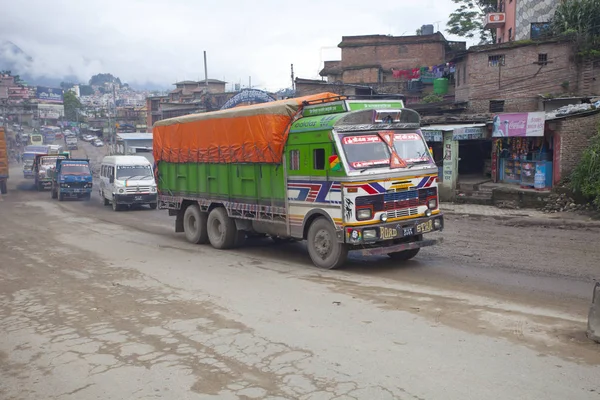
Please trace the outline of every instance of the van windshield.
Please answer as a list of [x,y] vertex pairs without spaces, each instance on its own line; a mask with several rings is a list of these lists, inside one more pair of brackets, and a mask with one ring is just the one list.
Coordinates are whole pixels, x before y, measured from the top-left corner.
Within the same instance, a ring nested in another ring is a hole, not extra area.
[[117,166],[116,177],[118,179],[150,179],[153,177],[151,167],[150,165],[145,166],[141,165],[133,165],[129,166]]
[[[368,133],[357,135],[344,135],[341,139],[342,144],[350,169],[363,169],[389,166],[390,161],[390,152],[387,146],[376,132],[369,132]],[[394,147],[397,153],[408,165],[425,164],[431,164],[433,161],[422,137],[419,133],[413,132],[394,132]]]

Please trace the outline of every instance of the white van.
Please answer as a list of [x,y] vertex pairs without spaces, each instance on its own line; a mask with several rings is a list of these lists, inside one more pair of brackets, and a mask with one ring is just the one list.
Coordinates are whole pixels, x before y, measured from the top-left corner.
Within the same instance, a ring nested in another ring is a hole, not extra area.
[[105,206],[111,204],[114,211],[119,211],[121,208],[136,204],[148,204],[152,210],[157,208],[157,188],[153,173],[153,169],[152,165],[148,159],[142,156],[129,156],[117,155],[117,156],[105,156],[101,164],[99,192]]

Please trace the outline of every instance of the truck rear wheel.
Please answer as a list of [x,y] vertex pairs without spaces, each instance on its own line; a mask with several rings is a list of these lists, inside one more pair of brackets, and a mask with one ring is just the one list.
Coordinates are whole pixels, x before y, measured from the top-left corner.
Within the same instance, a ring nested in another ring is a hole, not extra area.
[[227,212],[224,208],[220,207],[212,210],[208,216],[207,225],[208,237],[212,246],[218,249],[229,249],[235,246],[237,235],[237,228],[234,221],[227,214]]
[[7,181],[5,180],[1,181],[0,182],[0,194],[7,194]]
[[331,222],[324,217],[320,217],[313,221],[309,228],[307,237],[309,254],[315,266],[325,269],[333,269],[338,268],[344,264],[347,258],[348,248],[345,244],[338,241],[335,229]]
[[58,196],[57,197],[57,192],[54,187],[54,185],[52,185],[51,190],[51,197],[52,199],[56,199]]
[[58,193],[58,201],[63,201],[64,199],[64,194],[62,193]]
[[187,207],[184,213],[183,222],[184,231],[186,238],[190,243],[199,244],[204,244],[208,243],[207,222],[207,214],[200,211],[198,205],[194,204]]
[[415,248],[417,249],[412,249],[399,252],[389,253],[388,255],[391,259],[399,261],[405,261],[409,260],[413,258],[419,253],[420,249],[421,248]]

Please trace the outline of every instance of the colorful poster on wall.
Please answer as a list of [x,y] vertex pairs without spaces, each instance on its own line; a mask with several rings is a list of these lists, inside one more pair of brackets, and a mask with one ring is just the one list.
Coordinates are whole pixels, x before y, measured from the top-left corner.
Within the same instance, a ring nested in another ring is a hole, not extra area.
[[500,114],[494,116],[493,121],[493,137],[542,137],[544,134],[545,116],[545,112],[533,112],[529,113],[522,113]]

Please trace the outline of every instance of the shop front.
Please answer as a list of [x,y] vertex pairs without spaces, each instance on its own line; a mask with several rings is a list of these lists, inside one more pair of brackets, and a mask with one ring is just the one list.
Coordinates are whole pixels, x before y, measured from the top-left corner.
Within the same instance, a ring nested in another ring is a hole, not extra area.
[[546,190],[551,189],[553,181],[553,133],[545,129],[545,112],[531,112],[527,113],[499,114],[494,116],[493,123],[492,176],[494,181],[518,185],[523,188]]

